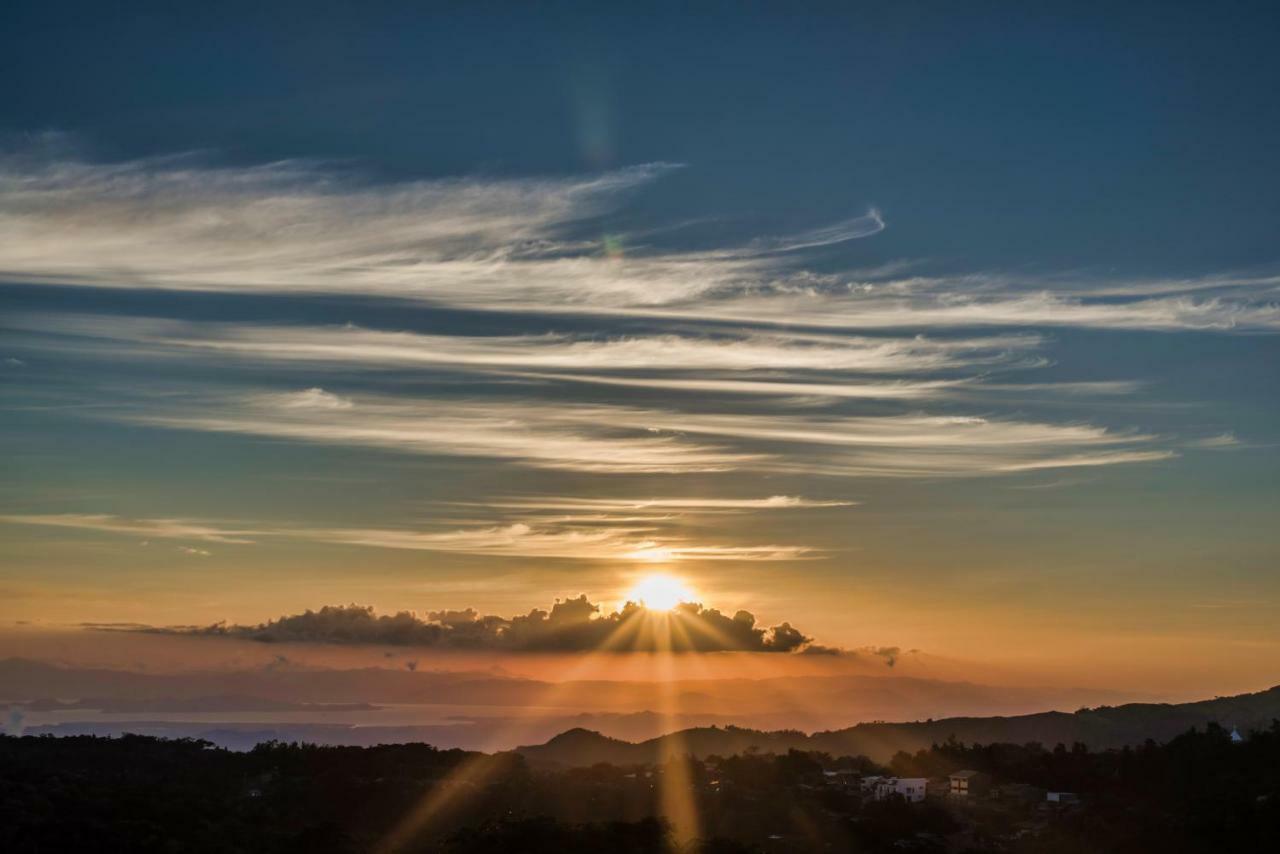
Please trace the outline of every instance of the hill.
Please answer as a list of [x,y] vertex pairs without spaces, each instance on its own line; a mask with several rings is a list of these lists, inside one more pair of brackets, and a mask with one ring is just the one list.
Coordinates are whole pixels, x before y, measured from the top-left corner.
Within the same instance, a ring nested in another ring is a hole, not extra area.
[[688,729],[637,743],[610,738],[584,729],[569,730],[543,744],[518,747],[517,752],[539,765],[586,766],[602,762],[620,765],[653,763],[674,755],[688,754],[700,758],[715,755],[725,756],[750,752],[781,753],[791,749],[824,752],[836,756],[862,755],[885,763],[898,751],[914,752],[951,739],[966,743],[1040,743],[1048,745],[1082,743],[1095,750],[1139,744],[1149,739],[1162,743],[1190,729],[1213,722],[1245,731],[1264,728],[1280,716],[1280,685],[1261,692],[1180,704],[1139,703],[1083,709],[1074,713],[1051,712],[1005,717],[961,717],[902,723],[865,723],[844,729],[807,734],[799,731],[760,731],[735,727],[703,727]]

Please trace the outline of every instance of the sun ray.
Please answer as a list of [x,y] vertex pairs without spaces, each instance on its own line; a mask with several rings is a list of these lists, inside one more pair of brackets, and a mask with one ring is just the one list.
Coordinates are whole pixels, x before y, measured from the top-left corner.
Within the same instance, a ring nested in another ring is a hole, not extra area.
[[[487,752],[482,752],[465,760],[432,787],[421,800],[383,838],[375,849],[380,854],[392,854],[403,849],[451,810],[459,807],[510,765],[509,757]],[[620,645],[622,639],[638,631],[642,613],[637,611],[620,621],[605,638],[598,649],[580,655],[557,683],[552,684],[530,707],[539,708],[553,707],[557,699],[565,694],[577,676],[594,668],[600,657]],[[523,716],[498,729],[489,739],[491,745],[508,744],[522,732],[527,732],[548,715],[533,714]]]
[[662,742],[665,748],[659,756],[664,761],[660,783],[660,801],[663,815],[671,825],[676,850],[683,850],[700,837],[700,823],[697,809],[696,796],[686,744],[679,725],[679,699],[677,695],[674,652],[672,647],[673,615],[669,612],[649,613],[649,618],[654,622],[657,644],[655,661],[658,667],[657,686],[660,705],[659,713],[669,734]]

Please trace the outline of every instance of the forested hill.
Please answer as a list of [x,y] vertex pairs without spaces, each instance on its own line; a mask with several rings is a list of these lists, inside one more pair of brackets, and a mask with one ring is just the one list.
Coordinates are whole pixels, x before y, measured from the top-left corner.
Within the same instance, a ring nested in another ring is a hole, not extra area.
[[517,751],[535,763],[583,766],[599,763],[626,764],[651,763],[673,754],[691,754],[700,758],[713,755],[725,756],[747,752],[780,753],[793,749],[851,756],[863,755],[884,763],[899,751],[913,752],[952,739],[967,743],[1041,743],[1046,745],[1082,743],[1096,750],[1142,743],[1149,739],[1162,743],[1190,729],[1213,723],[1245,732],[1268,727],[1273,719],[1280,719],[1280,685],[1261,692],[1180,704],[1139,703],[1083,709],[1073,713],[1050,712],[1008,717],[965,717],[901,723],[864,723],[846,729],[808,734],[795,731],[764,732],[734,727],[699,727],[637,743],[613,739],[588,730],[577,729],[564,732],[544,744],[520,747]]

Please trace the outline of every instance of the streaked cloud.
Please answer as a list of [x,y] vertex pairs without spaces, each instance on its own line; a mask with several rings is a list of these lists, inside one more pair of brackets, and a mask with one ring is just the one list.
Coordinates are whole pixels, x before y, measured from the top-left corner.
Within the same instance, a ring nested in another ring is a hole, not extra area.
[[0,523],[86,530],[161,539],[180,539],[231,544],[247,544],[255,542],[247,537],[260,535],[263,531],[211,525],[207,523],[180,519],[131,519],[113,515],[65,513],[61,514],[16,514],[0,515]]
[[880,211],[872,207],[867,214],[807,232],[783,238],[761,239],[754,242],[751,246],[765,251],[786,252],[809,248],[828,246],[876,234],[887,226]]
[[182,405],[119,413],[118,420],[167,428],[251,435],[313,443],[367,447],[403,453],[504,459],[527,466],[591,472],[630,473],[693,472],[718,471],[741,467],[756,459],[757,454],[696,442],[633,425],[592,423],[592,414],[616,416],[609,407],[560,406],[534,401],[456,401],[416,400],[384,396],[360,396],[349,406],[294,405],[297,400],[310,401],[319,397],[314,389],[296,394],[265,393],[189,400]]
[[1173,456],[1170,450],[1141,448],[1156,441],[1156,436],[1129,432],[1117,432],[1086,424],[1057,424],[966,416],[895,415],[830,417],[826,416],[713,414],[646,411],[617,416],[665,434],[702,435],[758,449],[762,455],[755,467],[767,470],[847,476],[859,475],[876,476],[993,475],[1040,469],[1108,465],[1154,461]]
[[1173,452],[1155,446],[1159,437],[1130,431],[1116,431],[1083,423],[1058,424],[972,416],[891,415],[843,416],[765,412],[712,413],[649,409],[621,405],[555,404],[534,400],[416,400],[403,396],[336,397],[353,405],[297,406],[294,401],[329,400],[327,391],[312,389],[297,393],[263,393],[187,399],[114,415],[120,420],[166,428],[244,434],[308,442],[376,448],[403,453],[499,458],[534,467],[605,473],[685,472],[739,470],[878,476],[985,475],[1040,469],[1142,462],[1168,458]]
[[392,185],[363,184],[313,163],[287,162],[242,169],[205,167],[191,158],[150,159],[111,165],[11,156],[0,160],[0,276],[12,280],[114,287],[265,293],[346,293],[412,298],[473,307],[527,307],[554,303],[621,306],[664,303],[759,280],[761,271],[777,268],[779,253],[872,235],[884,226],[876,212],[796,237],[730,249],[615,256],[600,240],[571,237],[574,226],[615,204],[619,195],[673,169],[670,164],[650,164],[582,179],[422,181]]
[[[573,477],[568,493],[501,497],[451,486],[428,499],[435,516],[403,513],[340,522],[260,525],[83,514],[9,515],[0,521],[189,542],[176,548],[193,557],[209,556],[198,544],[278,541],[544,561],[765,563],[819,559],[842,547],[839,538],[806,526],[798,543],[751,537],[747,514],[845,508],[851,478],[1002,477],[1041,471],[1136,465],[1170,459],[1181,449],[1233,447],[1231,434],[1194,440],[1098,423],[1099,411],[1121,419],[1144,382],[1059,372],[1057,382],[1026,375],[1059,359],[1053,328],[1233,331],[1280,328],[1276,279],[1260,276],[1161,283],[1013,277],[1005,274],[929,275],[914,261],[840,271],[831,247],[872,236],[887,227],[879,211],[796,234],[693,249],[658,228],[635,238],[605,231],[600,217],[673,168],[662,163],[582,178],[367,182],[316,163],[280,163],[252,169],[210,167],[188,157],[108,165],[39,161],[0,157],[0,277],[39,284],[263,295],[356,297],[362,325],[342,322],[350,301],[289,301],[314,309],[271,323],[70,312],[8,315],[0,325],[13,334],[17,354],[173,368],[172,386],[95,388],[75,417],[150,427],[456,460],[480,469],[506,465],[541,470],[542,482],[512,488],[548,492]],[[743,474],[782,490],[832,498],[743,492]],[[609,487],[610,499],[591,491],[606,476],[629,480]],[[1031,407],[1033,393],[1071,410]],[[76,394],[56,384],[47,397]]]
[[628,388],[641,388],[693,393],[713,393],[725,395],[757,395],[791,397],[827,397],[834,398],[896,400],[919,399],[938,396],[957,389],[966,383],[959,380],[944,380],[919,382],[901,381],[825,382],[767,381],[757,380],[632,377],[574,374],[525,374],[532,378]]
[[[449,529],[367,528],[331,528],[263,525],[249,531],[221,522],[162,519],[129,519],[102,514],[18,514],[0,516],[0,523],[41,526],[163,539],[178,539],[230,544],[249,544],[269,538],[363,546],[379,548],[497,556],[583,560],[664,561],[698,560],[773,561],[805,559],[816,555],[820,550],[798,545],[732,545],[693,540],[687,536],[661,533],[670,517],[654,516],[643,525],[623,525],[623,520],[603,514],[582,524],[571,519],[527,521]],[[670,501],[670,508],[708,506],[716,508],[798,506],[747,501],[707,500],[698,503]],[[205,549],[180,544],[176,550],[189,556],[208,557],[212,553]]]
[[816,550],[799,546],[766,545],[738,546],[693,543],[681,538],[657,538],[643,536],[653,530],[648,528],[550,527],[540,528],[522,522],[504,526],[431,532],[389,529],[291,530],[290,535],[321,541],[383,548],[478,554],[496,556],[598,560],[651,561],[711,560],[764,561],[796,560],[816,554]]
[[829,334],[719,332],[617,336],[552,334],[508,336],[443,335],[367,329],[354,326],[294,326],[187,322],[144,318],[85,315],[7,317],[3,326],[12,330],[101,341],[120,351],[146,356],[194,354],[202,358],[218,354],[244,360],[366,368],[398,368],[415,367],[524,371],[596,372],[601,371],[840,371],[903,374],[1026,363],[1027,355],[1042,343],[1039,335],[1013,334],[960,338],[861,336]]
[[554,227],[597,212],[616,194],[650,180],[672,167],[659,163],[580,180],[452,180],[376,186],[302,160],[244,168],[204,166],[191,156],[102,164],[12,155],[0,160],[0,233],[5,236],[0,268],[6,276],[29,280],[109,286],[152,285],[177,289],[330,290],[340,269],[371,282],[399,267],[412,278],[414,267],[423,263],[500,262],[511,257],[538,258],[550,248],[565,250],[569,245],[540,243]]
[[378,184],[311,162],[285,162],[253,167],[212,167],[191,158],[161,158],[112,164],[51,160],[12,154],[0,159],[0,278],[22,282],[250,293],[328,293],[418,300],[461,308],[546,313],[622,314],[847,329],[1076,326],[1101,329],[1216,330],[1280,328],[1279,283],[1275,276],[1208,276],[1201,282],[1009,276],[997,273],[930,278],[890,264],[876,275],[805,270],[804,251],[872,236],[886,226],[878,210],[800,234],[699,250],[640,244],[619,255],[587,225],[632,190],[672,171],[670,164],[651,164],[578,179],[467,179]]
[[1226,432],[1220,434],[1190,441],[1186,443],[1189,447],[1214,450],[1234,449],[1242,446],[1239,439],[1231,432]]
[[632,499],[545,496],[512,499],[496,499],[484,503],[489,507],[534,511],[548,511],[629,512],[641,510],[676,510],[684,512],[708,512],[845,507],[857,505],[852,501],[814,500],[798,496],[774,495],[763,498],[745,498],[679,497]]
[[1025,291],[1039,284],[1033,280],[1025,286],[1012,285],[1004,292],[968,294],[949,290],[902,292],[889,287],[866,289],[850,286],[843,289],[796,293],[750,294],[700,302],[694,309],[675,306],[626,310],[618,313],[687,320],[700,319],[765,326],[776,324],[798,327],[861,330],[1002,327],[1070,327],[1123,330],[1184,331],[1280,330],[1280,295],[1273,290],[1227,298],[1158,297],[1096,298],[1079,296],[1069,292]]

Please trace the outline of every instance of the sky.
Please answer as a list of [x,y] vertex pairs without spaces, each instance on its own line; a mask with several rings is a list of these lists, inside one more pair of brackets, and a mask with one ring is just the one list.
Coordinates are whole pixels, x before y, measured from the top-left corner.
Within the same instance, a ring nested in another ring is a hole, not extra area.
[[1074,680],[1238,690],[1277,682],[1280,512],[1280,306],[1277,12],[1267,4],[816,4],[803,17],[783,4],[275,4],[197,6],[15,2],[0,33],[0,395],[0,620],[16,627],[117,623],[244,626],[354,602],[381,614],[465,611],[508,617],[584,595],[607,616],[653,573],[675,578],[690,598],[730,616],[745,608],[763,628],[790,623],[815,647],[904,649],[1070,674]]

